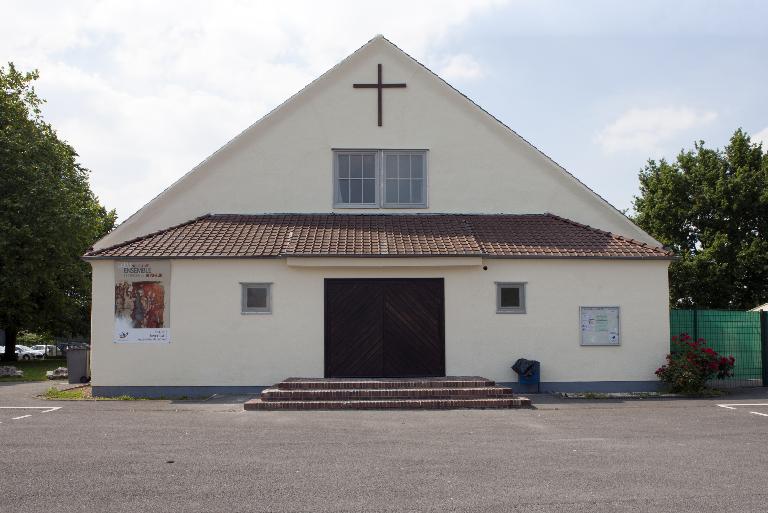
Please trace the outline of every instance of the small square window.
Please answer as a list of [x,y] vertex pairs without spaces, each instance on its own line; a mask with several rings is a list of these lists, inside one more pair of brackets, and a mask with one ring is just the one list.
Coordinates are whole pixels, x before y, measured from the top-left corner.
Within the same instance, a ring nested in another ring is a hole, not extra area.
[[496,307],[497,313],[526,313],[525,304],[525,283],[502,283],[496,282],[497,289],[496,298]]
[[271,283],[241,283],[241,313],[246,314],[266,314],[271,313]]

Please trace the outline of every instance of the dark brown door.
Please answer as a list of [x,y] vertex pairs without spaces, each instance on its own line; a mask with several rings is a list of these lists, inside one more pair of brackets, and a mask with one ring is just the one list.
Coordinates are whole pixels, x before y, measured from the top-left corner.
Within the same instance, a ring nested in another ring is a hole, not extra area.
[[382,371],[383,353],[383,319],[382,315],[384,282],[372,280],[325,280],[325,369],[326,377],[361,377],[380,376]]
[[382,377],[443,376],[445,372],[444,329],[444,288],[442,279],[326,279],[325,285],[325,377]]

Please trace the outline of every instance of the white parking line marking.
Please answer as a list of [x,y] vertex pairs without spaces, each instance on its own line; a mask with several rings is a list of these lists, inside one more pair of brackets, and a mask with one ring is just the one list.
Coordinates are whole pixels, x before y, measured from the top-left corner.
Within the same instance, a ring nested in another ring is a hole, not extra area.
[[[768,403],[730,403],[728,404],[717,404],[717,406],[723,408],[731,410],[737,410],[737,406],[748,406],[752,407],[757,406],[761,406],[768,407]],[[764,417],[768,417],[768,413],[759,412],[755,411],[751,411],[748,413]]]
[[[43,410],[38,413],[47,413],[61,409],[63,407],[37,406],[20,406],[16,407],[8,406],[0,406],[0,409],[7,409],[38,410]],[[31,412],[30,414],[22,415],[17,417],[13,417],[12,420],[18,420],[30,417],[32,416]]]
[[61,407],[53,407],[31,406],[21,406],[17,407],[5,406],[0,406],[0,409],[39,409],[46,410],[40,413],[45,413],[57,410],[63,408]]
[[736,409],[734,408],[730,408],[728,407],[739,406],[768,406],[768,403],[728,403],[726,404],[718,404],[717,406],[730,409]]

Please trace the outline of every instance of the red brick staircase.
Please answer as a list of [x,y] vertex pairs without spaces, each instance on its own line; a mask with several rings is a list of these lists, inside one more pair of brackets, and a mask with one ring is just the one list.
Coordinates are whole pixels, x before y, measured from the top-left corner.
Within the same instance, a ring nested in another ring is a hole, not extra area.
[[479,377],[445,377],[441,378],[392,378],[366,379],[350,378],[346,379],[328,378],[288,378],[273,387],[262,391],[260,398],[249,400],[244,405],[245,410],[307,410],[370,409],[413,409],[518,408],[531,407],[529,398],[513,396],[510,388],[497,385],[494,381]]

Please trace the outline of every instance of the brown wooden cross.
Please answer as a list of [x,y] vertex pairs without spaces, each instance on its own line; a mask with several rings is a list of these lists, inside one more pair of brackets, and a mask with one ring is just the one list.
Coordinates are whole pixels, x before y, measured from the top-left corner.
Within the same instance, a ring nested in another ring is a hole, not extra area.
[[382,83],[382,64],[378,64],[378,82],[370,84],[353,84],[353,88],[376,88],[378,93],[378,126],[382,126],[382,90],[385,88],[405,88],[407,83],[394,83],[388,84]]

